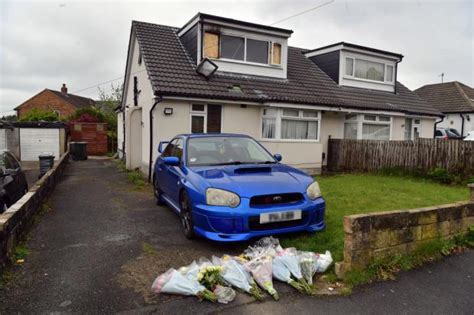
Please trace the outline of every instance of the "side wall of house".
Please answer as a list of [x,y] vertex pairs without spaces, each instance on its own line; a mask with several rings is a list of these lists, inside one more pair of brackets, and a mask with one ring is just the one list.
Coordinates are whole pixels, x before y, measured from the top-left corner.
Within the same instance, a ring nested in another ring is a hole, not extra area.
[[29,112],[34,108],[39,110],[46,111],[52,111],[56,110],[60,112],[60,117],[63,118],[72,115],[76,110],[76,108],[51,92],[47,90],[44,90],[21,105],[17,110],[18,118],[21,119]]
[[[139,47],[138,42],[133,35],[129,53],[128,68],[128,76],[126,84],[125,114],[126,123],[125,138],[126,168],[131,169],[140,168],[146,175],[148,171],[149,144],[149,134],[150,130],[149,117],[149,112],[154,102],[154,95],[151,83],[145,68],[145,62],[143,59],[140,65],[138,62],[139,56]],[[134,104],[134,77],[137,77],[138,87],[138,105]]]
[[[459,113],[453,113],[451,114],[446,114],[446,116],[443,121],[439,124],[438,123],[438,127],[445,128],[453,128],[457,130],[461,133],[462,129],[462,121],[461,117]],[[469,132],[474,130],[474,112],[472,113],[467,113],[462,115],[466,118],[464,118],[464,135],[465,135]],[[468,117],[469,115],[469,119],[468,121]]]

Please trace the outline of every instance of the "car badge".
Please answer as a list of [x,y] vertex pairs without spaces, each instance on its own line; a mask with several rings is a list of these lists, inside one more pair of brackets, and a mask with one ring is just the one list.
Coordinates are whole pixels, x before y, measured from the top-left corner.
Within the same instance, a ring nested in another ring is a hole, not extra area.
[[282,201],[283,198],[280,196],[275,196],[272,198],[273,202],[278,202]]

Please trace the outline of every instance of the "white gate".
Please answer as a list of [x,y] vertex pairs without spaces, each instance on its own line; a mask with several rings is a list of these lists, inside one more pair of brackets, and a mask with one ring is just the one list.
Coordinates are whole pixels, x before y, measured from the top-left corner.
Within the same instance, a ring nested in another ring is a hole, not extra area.
[[7,148],[7,146],[6,129],[0,129],[0,150],[8,149]]

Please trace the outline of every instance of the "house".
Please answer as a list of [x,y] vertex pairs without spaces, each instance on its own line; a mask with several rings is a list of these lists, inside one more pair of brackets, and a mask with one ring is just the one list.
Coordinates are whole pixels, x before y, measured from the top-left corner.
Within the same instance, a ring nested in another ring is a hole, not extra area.
[[56,113],[59,118],[66,117],[74,114],[76,110],[95,106],[95,101],[89,98],[84,97],[68,93],[68,89],[64,83],[59,91],[49,89],[45,89],[15,108],[19,120],[32,109],[37,109],[43,111],[51,111]]
[[431,104],[438,110],[446,115],[442,121],[436,125],[439,127],[456,129],[462,136],[466,136],[467,133],[474,130],[474,89],[458,81],[426,85],[414,91],[414,92]]
[[129,169],[139,168],[146,174],[151,174],[151,165],[157,154],[157,144],[181,133],[215,132],[242,133],[250,135],[261,142],[270,152],[283,154],[283,162],[317,174],[326,163],[328,138],[401,140],[419,137],[432,138],[435,122],[442,114],[414,93],[397,81],[397,66],[404,56],[399,54],[343,42],[316,49],[304,49],[289,46],[288,41],[292,34],[291,30],[199,13],[181,28],[134,21],[132,23],[126,67],[123,98],[118,115],[118,140],[120,153]]

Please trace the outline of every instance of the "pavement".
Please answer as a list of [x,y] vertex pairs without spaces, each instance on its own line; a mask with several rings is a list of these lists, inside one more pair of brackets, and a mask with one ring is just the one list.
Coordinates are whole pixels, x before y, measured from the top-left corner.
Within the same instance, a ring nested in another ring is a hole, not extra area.
[[164,295],[155,295],[150,292],[150,286],[155,277],[169,268],[182,266],[200,258],[215,255],[240,253],[249,243],[221,244],[200,239],[192,241],[188,240],[182,235],[178,217],[168,208],[155,206],[150,186],[136,187],[128,182],[126,173],[117,168],[115,162],[105,159],[91,161],[72,161],[47,204],[51,208],[44,213],[29,235],[26,245],[31,251],[23,263],[3,272],[9,279],[4,286],[0,286],[0,314],[17,313],[35,313],[68,312],[83,313],[218,313],[222,312],[240,314],[244,313],[285,314],[292,312],[313,314],[318,312],[335,313],[462,313],[471,314],[474,309],[474,251],[470,251],[412,271],[401,273],[396,281],[382,282],[357,288],[350,297],[309,297],[296,294],[289,286],[277,283],[276,287],[282,299],[277,302],[267,299],[262,302],[255,302],[246,295],[238,294],[237,300],[227,305],[198,302],[196,298]]

